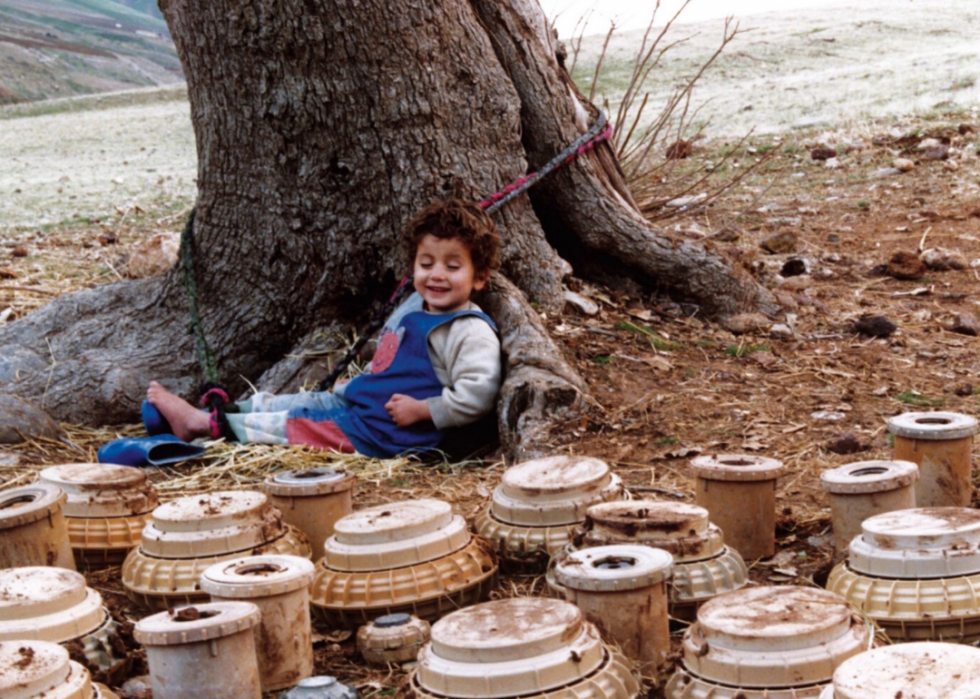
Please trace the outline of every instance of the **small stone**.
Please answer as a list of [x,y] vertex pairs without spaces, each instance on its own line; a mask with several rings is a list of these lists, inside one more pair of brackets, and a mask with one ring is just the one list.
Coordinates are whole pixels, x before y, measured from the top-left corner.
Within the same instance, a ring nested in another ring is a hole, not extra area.
[[582,313],[590,316],[598,314],[600,309],[596,302],[577,293],[569,290],[564,290],[564,298],[565,302]]
[[822,161],[826,161],[833,158],[836,158],[837,154],[836,148],[828,147],[817,147],[812,150],[810,155],[813,160]]
[[843,166],[837,158],[830,158],[825,161],[825,167],[829,169],[838,169]]
[[863,335],[880,338],[886,338],[892,335],[897,329],[897,324],[883,316],[871,315],[865,315],[854,322],[853,326],[855,331]]
[[949,147],[943,144],[939,144],[926,150],[923,156],[924,160],[930,160],[934,161],[939,160],[947,160],[949,156]]
[[871,176],[878,178],[890,177],[902,174],[903,171],[895,167],[889,167],[887,168],[881,168],[873,172]]
[[914,161],[904,158],[896,158],[893,162],[893,167],[900,172],[909,172],[915,169],[915,165]]
[[771,327],[769,332],[771,339],[784,340],[791,340],[795,338],[795,334],[792,328],[788,324],[779,323],[781,324],[776,324]]
[[930,248],[923,251],[919,257],[928,269],[939,271],[954,270],[963,270],[968,268],[969,264],[965,256],[960,251],[941,248]]
[[832,243],[840,243],[840,235],[836,233],[828,233],[826,237],[827,242]]
[[0,443],[12,444],[21,443],[27,438],[41,437],[47,439],[59,439],[62,435],[60,428],[48,415],[25,400],[16,395],[8,394],[0,394]]
[[18,277],[17,273],[13,269],[4,267],[5,268],[0,268],[0,279],[17,279]]
[[931,137],[920,140],[916,146],[916,150],[921,151],[925,151],[931,149],[936,148],[942,145],[942,142],[936,138]]
[[722,322],[726,329],[735,334],[743,334],[764,329],[768,329],[772,323],[766,316],[758,313],[743,313],[731,317]]
[[801,275],[807,273],[808,267],[806,260],[799,258],[791,258],[785,262],[780,272],[783,277],[789,277]]
[[951,330],[954,332],[970,336],[976,336],[980,335],[980,323],[974,315],[966,312],[955,314]]
[[950,171],[955,171],[959,170],[960,165],[957,161],[953,160],[948,160],[943,163],[943,168]]
[[871,446],[861,443],[857,437],[850,433],[844,433],[826,445],[826,449],[832,453],[844,455],[848,454],[852,454],[868,450]]
[[17,246],[12,249],[11,254],[14,257],[28,257],[28,251],[25,247],[21,246]]
[[179,253],[180,238],[178,233],[166,233],[157,235],[141,245],[131,254],[127,269],[127,276],[134,278],[144,278],[162,274],[171,268],[177,261]]
[[975,131],[973,126],[965,123],[961,123],[958,127],[958,133],[961,135],[965,135],[974,133]]
[[785,231],[773,235],[762,241],[759,245],[765,250],[773,254],[791,254],[797,251],[798,247],[798,240],[795,234],[789,231]]
[[906,280],[911,280],[921,278],[924,274],[926,270],[926,266],[918,256],[913,253],[899,251],[894,254],[887,264],[887,274],[895,279]]
[[806,274],[784,279],[779,285],[780,288],[791,292],[802,291],[811,287],[812,285],[812,279],[810,275],[804,275]]

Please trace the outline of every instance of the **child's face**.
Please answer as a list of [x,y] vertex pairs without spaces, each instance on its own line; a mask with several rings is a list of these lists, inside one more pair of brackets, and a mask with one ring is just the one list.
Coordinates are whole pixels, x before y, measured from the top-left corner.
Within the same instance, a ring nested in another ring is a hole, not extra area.
[[419,242],[416,252],[414,264],[414,288],[423,297],[427,310],[444,313],[459,310],[468,303],[472,292],[482,290],[490,274],[485,270],[479,273],[475,270],[469,248],[458,238],[442,239],[427,233]]

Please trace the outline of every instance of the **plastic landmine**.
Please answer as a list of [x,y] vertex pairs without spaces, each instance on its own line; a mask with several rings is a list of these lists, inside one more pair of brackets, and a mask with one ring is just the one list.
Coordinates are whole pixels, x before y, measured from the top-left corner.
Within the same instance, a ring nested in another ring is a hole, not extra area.
[[[630,500],[596,504],[588,508],[585,522],[566,551],[620,544],[641,545],[664,550],[673,556],[672,572],[668,584],[670,614],[672,618],[693,621],[698,606],[718,595],[738,589],[747,583],[747,567],[738,552],[726,545],[723,533],[717,525],[710,523],[707,509],[692,504],[651,500]],[[554,576],[554,568],[550,567],[547,576],[549,588],[560,597],[565,596]]]
[[64,507],[69,536],[76,563],[80,569],[97,569],[121,564],[132,549],[140,545],[143,527],[149,521],[152,510],[159,505],[157,491],[147,480],[146,472],[141,469],[110,464],[88,463],[75,463],[55,466],[42,470],[39,475],[40,482],[57,486],[67,494],[67,501]]
[[493,544],[503,564],[515,572],[536,573],[543,572],[551,559],[568,545],[576,528],[584,522],[587,509],[594,504],[627,498],[621,479],[611,471],[607,463],[593,457],[557,455],[523,462],[512,466],[505,471],[488,504],[477,516],[474,525],[476,533]]
[[919,478],[919,468],[914,462],[878,460],[858,462],[823,471],[820,478],[822,487],[830,500],[834,544],[838,557],[846,555],[848,545],[853,538],[861,534],[861,524],[865,519],[881,513],[914,508],[916,504],[915,497],[915,485]]
[[102,685],[92,683],[89,671],[80,664],[69,659],[69,651],[54,643],[32,640],[0,641],[0,696],[4,699],[118,699],[118,697]]
[[256,491],[221,491],[213,493],[183,497],[161,505],[153,510],[150,522],[143,528],[141,545],[129,553],[122,567],[122,582],[130,599],[151,609],[168,609],[178,605],[206,602],[209,596],[200,588],[199,579],[204,570],[215,564],[250,555],[290,555],[310,559],[311,553],[306,536],[291,526],[283,524],[280,513],[270,504],[266,495]]
[[681,664],[667,682],[664,696],[668,699],[691,699],[705,697],[752,699],[813,699],[831,682],[835,671],[843,662],[866,650],[871,637],[868,627],[841,596],[820,589],[795,586],[763,586],[743,589],[715,597],[698,610],[696,623],[690,626],[683,636]]
[[324,554],[323,544],[334,532],[334,525],[337,520],[352,512],[352,495],[356,480],[356,476],[338,470],[325,468],[288,471],[269,475],[260,487],[268,495],[273,506],[280,510],[284,521],[302,531],[309,540],[314,561],[318,561]]
[[213,699],[261,699],[262,693],[257,660],[254,628],[260,623],[260,613],[256,605],[245,602],[217,602],[179,608],[173,612],[161,612],[138,621],[134,630],[134,638],[145,647],[153,699],[187,699],[192,696]]
[[381,616],[358,629],[356,640],[358,649],[365,661],[371,664],[380,665],[415,661],[422,646],[431,639],[431,628],[429,623],[414,616],[404,613]]
[[0,491],[0,569],[30,566],[53,566],[72,570],[76,570],[70,542],[68,528],[63,509],[68,497],[60,488],[49,484],[39,483]]
[[834,567],[827,581],[827,589],[842,595],[859,611],[866,615],[884,630],[894,642],[939,640],[972,643],[980,640],[980,603],[976,591],[980,586],[980,511],[971,508],[934,507],[894,511],[873,516],[862,522],[862,534],[850,542],[848,559]]
[[916,494],[916,504],[920,507],[969,506],[972,500],[971,457],[973,440],[980,428],[980,421],[970,416],[951,412],[935,411],[902,414],[887,419],[887,426],[894,439],[894,459],[915,462],[920,468],[920,477]]
[[246,601],[255,604],[261,613],[261,621],[255,630],[259,671],[263,692],[290,687],[313,674],[313,652],[309,589],[314,573],[314,566],[309,560],[294,556],[264,556],[244,557],[213,565],[202,573],[200,581],[201,588],[210,595],[213,601]]
[[588,548],[571,553],[560,560],[554,570],[556,580],[564,587],[566,599],[577,606],[588,620],[593,623],[631,659],[637,662],[639,672],[646,677],[657,677],[670,650],[667,582],[671,575],[673,557],[666,551],[645,546],[623,544]]
[[114,652],[111,637],[117,630],[117,626],[104,606],[100,593],[86,585],[85,578],[78,572],[52,567],[25,567],[0,570],[0,641],[33,640],[67,644],[75,641],[91,666],[106,669],[119,659]]
[[452,613],[433,623],[431,641],[421,651],[416,669],[409,681],[416,699],[582,699],[633,699],[639,695],[640,685],[630,670],[629,662],[618,650],[602,641],[596,628],[574,604],[549,598],[512,598],[475,605]]
[[724,533],[726,543],[737,551],[746,561],[774,556],[775,551],[776,502],[775,497],[777,479],[784,471],[783,463],[775,459],[751,455],[721,454],[696,457],[690,462],[696,481],[695,503],[708,510],[711,521],[718,525]]
[[453,513],[450,504],[433,498],[389,503],[356,511],[336,521],[334,534],[324,544],[324,556],[317,565],[311,595],[313,612],[330,626],[354,629],[378,617],[398,613],[410,613],[430,622],[450,611],[485,599],[494,585],[498,568],[496,558],[484,543],[471,535],[462,516]]

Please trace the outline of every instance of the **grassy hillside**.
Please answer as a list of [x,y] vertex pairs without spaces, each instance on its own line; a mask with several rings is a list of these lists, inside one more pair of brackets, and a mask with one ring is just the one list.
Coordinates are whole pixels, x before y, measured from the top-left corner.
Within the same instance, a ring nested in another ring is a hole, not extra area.
[[0,0],[0,105],[174,83],[182,80],[181,69],[167,27],[154,3],[145,0]]

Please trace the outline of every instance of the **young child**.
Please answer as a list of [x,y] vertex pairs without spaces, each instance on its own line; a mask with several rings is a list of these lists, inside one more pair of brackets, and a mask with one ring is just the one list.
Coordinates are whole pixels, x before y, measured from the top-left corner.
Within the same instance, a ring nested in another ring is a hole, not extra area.
[[[234,434],[244,443],[299,444],[382,458],[439,447],[443,429],[470,424],[492,411],[501,380],[500,345],[493,322],[469,298],[486,285],[491,271],[497,267],[500,239],[491,218],[477,205],[455,200],[434,203],[418,214],[407,226],[407,249],[414,268],[414,293],[395,310],[384,326],[369,372],[336,387],[334,391],[279,395],[258,393],[250,399],[228,407],[227,417]],[[212,433],[209,415],[151,381],[146,398],[166,417],[177,436],[186,440]]]

